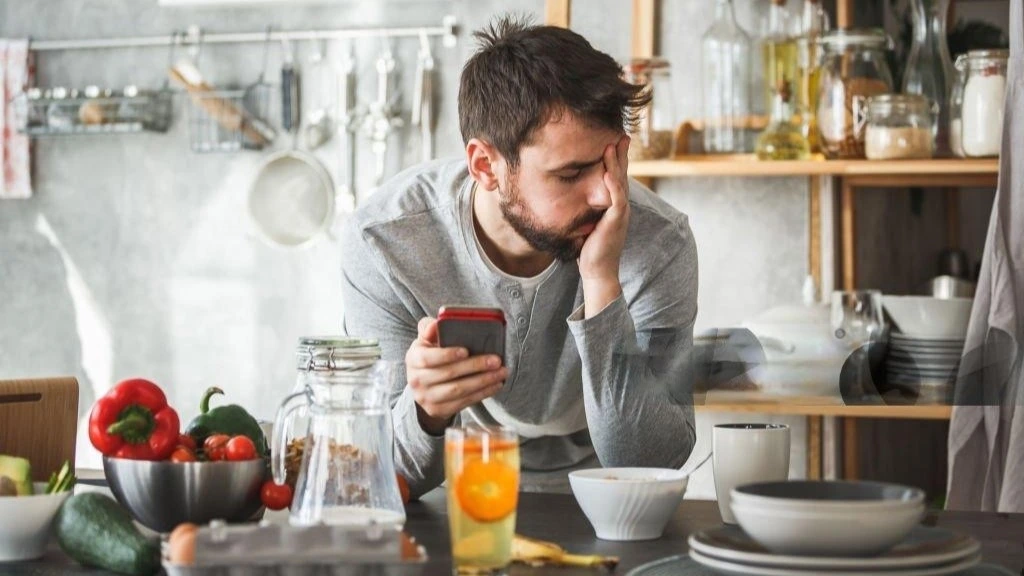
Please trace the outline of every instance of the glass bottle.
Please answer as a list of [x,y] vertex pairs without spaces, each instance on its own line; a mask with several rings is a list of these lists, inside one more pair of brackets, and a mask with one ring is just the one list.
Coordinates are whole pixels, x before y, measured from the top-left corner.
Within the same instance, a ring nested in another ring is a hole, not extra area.
[[751,114],[750,99],[750,37],[736,22],[732,0],[717,0],[715,10],[715,20],[702,37],[702,59],[703,115],[705,124],[703,134],[703,148],[706,153],[737,153],[749,151],[745,136],[746,121]]
[[803,35],[819,36],[830,29],[830,21],[827,13],[822,6],[820,0],[804,0],[803,10],[802,8],[800,27]]
[[804,136],[799,125],[793,122],[792,100],[793,96],[788,84],[781,80],[776,88],[771,116],[769,125],[759,137],[756,146],[756,154],[759,160],[801,160],[808,159],[810,155],[810,149],[807,140]]
[[827,13],[821,5],[820,0],[805,0],[800,21],[800,36],[797,41],[797,64],[798,86],[796,108],[802,132],[807,139],[812,152],[817,152],[820,148],[815,111],[820,75],[820,47],[818,42],[821,36],[830,29],[830,21]]
[[776,92],[784,84],[790,95],[796,95],[797,69],[797,41],[786,6],[786,0],[772,0],[769,8],[767,30],[761,46],[763,63],[765,92],[763,96],[766,110],[773,111],[774,107]]
[[939,107],[934,130],[936,141],[936,150],[941,154],[949,151],[949,141],[947,132],[949,119],[948,98],[953,79],[953,68],[947,42],[946,19],[950,0],[912,0],[913,12],[913,40],[904,74],[902,90],[904,93],[919,94],[929,98]]
[[627,155],[630,160],[650,160],[670,158],[674,152],[676,123],[671,82],[670,66],[667,60],[655,57],[632,60],[624,69],[626,79],[629,83],[647,86],[651,95],[651,102],[640,112],[637,125],[629,132],[632,139]]

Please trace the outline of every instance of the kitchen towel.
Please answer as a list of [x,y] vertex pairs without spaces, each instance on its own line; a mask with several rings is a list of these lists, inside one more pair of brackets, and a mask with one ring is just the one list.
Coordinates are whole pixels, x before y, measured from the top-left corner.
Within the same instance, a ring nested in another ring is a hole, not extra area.
[[948,442],[949,462],[946,508],[1006,512],[1024,512],[1024,411],[1020,405],[1024,398],[1024,375],[1021,370],[1024,341],[1024,6],[1024,0],[1010,0],[1010,51],[998,185],[987,235],[981,270],[955,389],[953,411]]
[[27,136],[18,132],[15,99],[31,82],[33,72],[28,40],[18,40],[0,39],[0,106],[2,110],[0,117],[0,147],[2,147],[2,178],[0,178],[0,199],[24,199],[32,196],[30,154],[30,142]]

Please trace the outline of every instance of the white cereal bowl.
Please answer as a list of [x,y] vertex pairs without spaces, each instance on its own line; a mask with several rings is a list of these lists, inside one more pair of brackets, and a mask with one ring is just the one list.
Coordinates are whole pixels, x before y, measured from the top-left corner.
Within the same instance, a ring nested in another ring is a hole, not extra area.
[[884,307],[901,333],[913,338],[930,340],[939,339],[961,340],[966,337],[973,302],[973,298],[958,298],[944,299],[921,296],[895,296],[887,295],[882,298]]
[[0,554],[0,562],[8,562],[29,560],[41,557],[45,552],[51,532],[53,521],[59,508],[72,492],[68,491],[55,494],[44,494],[47,483],[34,483],[35,496],[0,496]]
[[824,557],[860,557],[880,554],[902,541],[924,516],[924,494],[920,489],[875,482],[840,482],[790,481],[751,484],[734,488],[731,494],[731,508],[739,524],[753,539],[774,552],[782,554]]
[[570,486],[578,503],[595,530],[596,536],[603,540],[626,541],[658,539],[663,534],[666,524],[678,507],[687,487],[688,475],[680,470],[657,468],[602,468],[573,471],[569,473]]

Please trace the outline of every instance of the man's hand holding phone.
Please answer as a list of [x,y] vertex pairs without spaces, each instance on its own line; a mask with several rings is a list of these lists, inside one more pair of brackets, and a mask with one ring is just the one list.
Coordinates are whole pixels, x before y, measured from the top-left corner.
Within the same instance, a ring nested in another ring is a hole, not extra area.
[[[478,349],[477,343],[484,334],[449,328],[458,325],[446,316],[444,307],[438,318],[423,318],[418,325],[418,336],[406,353],[407,384],[412,389],[421,428],[433,435],[440,435],[461,410],[497,393],[509,374],[503,364],[504,331],[502,322],[501,348],[470,356],[470,348]],[[494,327],[487,323],[488,333],[494,335]]]

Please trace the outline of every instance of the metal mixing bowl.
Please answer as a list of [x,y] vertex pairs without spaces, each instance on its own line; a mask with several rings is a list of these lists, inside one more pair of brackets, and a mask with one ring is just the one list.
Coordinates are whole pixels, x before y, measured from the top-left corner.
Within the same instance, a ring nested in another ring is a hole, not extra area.
[[141,524],[160,532],[169,532],[182,522],[203,524],[215,519],[222,519],[228,522],[242,522],[252,519],[261,509],[260,488],[269,474],[267,463],[263,459],[233,462],[190,462],[186,463],[142,461],[104,457],[104,469],[107,481],[114,496]]

